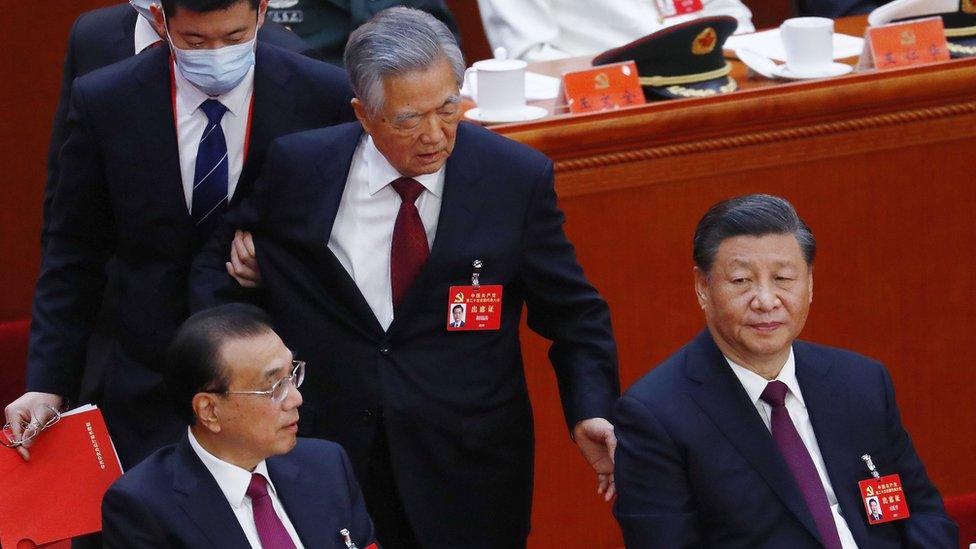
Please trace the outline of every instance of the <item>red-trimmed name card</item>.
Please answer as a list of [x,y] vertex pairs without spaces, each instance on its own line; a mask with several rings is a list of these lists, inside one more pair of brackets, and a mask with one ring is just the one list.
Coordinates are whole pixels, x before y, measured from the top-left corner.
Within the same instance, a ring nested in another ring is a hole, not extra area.
[[865,48],[860,61],[860,68],[868,68],[875,67],[882,70],[949,60],[950,56],[944,30],[942,19],[938,17],[922,19],[867,28],[865,34]]
[[597,112],[644,104],[645,100],[641,86],[636,66],[633,61],[598,66],[589,69],[565,73],[563,77],[563,84],[566,101],[572,113]]

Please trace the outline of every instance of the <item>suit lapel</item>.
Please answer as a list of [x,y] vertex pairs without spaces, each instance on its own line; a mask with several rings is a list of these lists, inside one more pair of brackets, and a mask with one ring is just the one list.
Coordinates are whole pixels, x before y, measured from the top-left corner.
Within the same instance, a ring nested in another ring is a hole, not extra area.
[[[333,253],[327,246],[346,184],[353,157],[363,132],[358,122],[342,125],[343,134],[336,142],[340,144],[332,157],[319,159],[318,168],[324,185],[320,203],[307,205],[311,209],[306,217],[311,220],[305,240],[313,267],[323,285],[329,291],[313,292],[331,307],[339,310],[338,318],[371,339],[382,337],[382,328],[355,282]],[[350,312],[351,316],[343,313]]]
[[856,401],[852,395],[845,394],[846,386],[843,379],[828,375],[831,365],[816,361],[801,341],[794,345],[797,379],[800,386],[821,454],[836,497],[846,518],[846,522],[859,546],[870,545],[864,520],[857,520],[864,512],[858,491],[852,489],[858,479],[850,477],[845,471],[856,470],[861,464],[858,440],[852,440],[844,428],[852,417],[856,417],[857,410],[850,410],[851,403]]
[[325,532],[323,528],[323,518],[329,516],[330,511],[323,503],[328,499],[314,492],[315,482],[301,478],[301,470],[296,463],[291,462],[286,456],[268,457],[267,464],[269,473],[279,499],[304,546],[311,547],[316,545],[321,546],[332,536],[338,537],[338,532],[332,533]]
[[247,155],[232,202],[236,204],[245,196],[249,194],[254,182],[260,174],[260,168],[270,143],[277,137],[291,132],[295,101],[294,94],[287,86],[291,78],[291,73],[281,70],[272,47],[258,41],[254,75],[253,108],[251,116]]
[[[475,231],[480,213],[478,206],[485,198],[486,185],[482,181],[483,171],[480,166],[476,149],[470,141],[470,130],[465,123],[460,123],[458,129],[455,147],[446,165],[444,190],[435,238],[428,259],[394,314],[394,320],[389,329],[392,334],[404,323],[420,300],[427,298],[429,287],[436,282],[441,274],[449,271],[452,254],[465,249]],[[447,297],[445,288],[445,305]]]
[[686,375],[695,382],[690,393],[699,406],[725,435],[727,439],[767,482],[783,503],[811,533],[818,540],[819,535],[812,517],[793,478],[772,437],[741,384],[706,329],[695,340],[690,349],[686,365]]
[[129,110],[134,116],[134,124],[139,130],[144,158],[154,159],[142,168],[148,174],[141,177],[146,181],[155,181],[160,188],[150,190],[157,196],[161,208],[169,209],[175,217],[184,219],[188,226],[192,223],[184,195],[180,165],[179,149],[173,109],[169,54],[165,48],[157,48],[140,55],[146,59],[133,70],[140,85],[130,99],[132,105]]
[[194,452],[185,434],[176,450],[178,458],[174,464],[174,476],[173,489],[184,496],[180,504],[186,515],[208,539],[212,547],[221,548],[231,548],[248,547],[249,543],[230,505],[216,481]]

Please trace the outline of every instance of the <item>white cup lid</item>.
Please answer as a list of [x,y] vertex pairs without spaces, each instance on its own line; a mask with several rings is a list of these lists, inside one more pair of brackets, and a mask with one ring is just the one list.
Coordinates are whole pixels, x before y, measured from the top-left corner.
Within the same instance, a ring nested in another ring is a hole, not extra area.
[[514,59],[486,59],[474,63],[473,67],[480,71],[509,71],[522,69],[527,66],[527,62],[522,60]]

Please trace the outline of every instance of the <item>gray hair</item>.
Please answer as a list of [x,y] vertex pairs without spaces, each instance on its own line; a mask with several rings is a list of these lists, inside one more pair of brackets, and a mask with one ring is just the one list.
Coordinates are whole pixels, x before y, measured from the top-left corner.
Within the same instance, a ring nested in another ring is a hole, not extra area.
[[446,25],[428,13],[420,10],[402,7],[394,7],[382,11],[354,31],[349,37],[344,54],[344,63],[355,95],[363,104],[368,114],[373,115],[380,110],[383,100],[383,78],[428,68],[442,58],[449,62],[459,87],[463,82],[465,63],[454,36]]
[[810,229],[798,215],[791,203],[782,198],[765,194],[752,194],[726,200],[712,206],[699,222],[693,239],[693,256],[697,267],[705,273],[710,271],[719,247],[724,240],[741,235],[760,236],[775,234],[792,234],[796,239],[808,265],[812,265],[816,254],[816,241]]

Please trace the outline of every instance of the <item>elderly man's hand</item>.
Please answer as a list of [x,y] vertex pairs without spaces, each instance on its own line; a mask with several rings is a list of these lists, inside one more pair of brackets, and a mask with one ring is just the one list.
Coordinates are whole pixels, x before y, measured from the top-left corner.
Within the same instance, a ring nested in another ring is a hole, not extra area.
[[230,253],[230,260],[225,264],[227,271],[243,288],[257,288],[262,286],[262,279],[256,258],[256,253],[251,232],[237,230],[232,243]]
[[[63,397],[54,394],[39,392],[28,392],[9,404],[5,409],[5,420],[9,425],[15,441],[20,438],[22,431],[22,425],[31,423],[43,425],[54,416],[54,412],[60,409],[63,404]],[[29,447],[34,443],[35,438],[15,448],[25,461],[30,459]]]
[[615,494],[614,474],[614,454],[617,442],[612,424],[604,418],[591,418],[578,422],[573,430],[573,437],[581,452],[587,461],[597,474],[598,480],[598,493],[604,496],[605,501],[610,501]]

